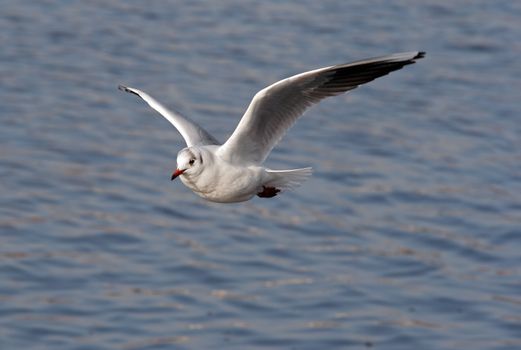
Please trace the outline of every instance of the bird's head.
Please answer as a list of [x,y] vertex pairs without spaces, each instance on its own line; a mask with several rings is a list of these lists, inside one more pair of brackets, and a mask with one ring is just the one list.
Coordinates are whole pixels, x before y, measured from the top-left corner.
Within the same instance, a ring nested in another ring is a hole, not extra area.
[[194,147],[188,147],[183,149],[178,153],[177,158],[177,167],[171,176],[171,180],[173,180],[179,176],[184,174],[189,176],[198,174],[202,171],[203,161],[202,152],[198,149]]

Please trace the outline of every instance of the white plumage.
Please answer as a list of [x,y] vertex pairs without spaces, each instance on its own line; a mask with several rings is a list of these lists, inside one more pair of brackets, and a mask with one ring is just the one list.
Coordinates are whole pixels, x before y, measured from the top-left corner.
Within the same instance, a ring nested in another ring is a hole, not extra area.
[[406,52],[322,68],[302,73],[277,82],[263,89],[256,94],[234,132],[224,144],[220,145],[216,139],[194,122],[178,113],[167,109],[146,93],[134,88],[119,86],[121,90],[137,95],[168,120],[181,134],[187,145],[177,155],[177,168],[172,176],[172,180],[179,176],[184,184],[205,199],[216,202],[237,202],[249,200],[256,195],[269,198],[275,196],[281,191],[298,186],[311,174],[311,168],[287,170],[273,170],[264,168],[262,164],[273,148],[308,107],[327,97],[344,93],[372,80],[413,63],[424,56],[425,52]]

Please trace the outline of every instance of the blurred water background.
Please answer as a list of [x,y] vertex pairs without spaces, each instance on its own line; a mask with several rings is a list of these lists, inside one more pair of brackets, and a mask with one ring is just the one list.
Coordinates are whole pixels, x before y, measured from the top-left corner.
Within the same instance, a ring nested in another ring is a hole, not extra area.
[[[0,18],[0,349],[521,349],[521,110],[519,102],[521,87],[520,1],[302,1],[293,3],[274,1],[2,1]],[[331,99],[308,111],[267,160],[270,168],[314,167],[314,176],[302,188],[278,197],[230,205],[206,203],[178,182],[168,181],[183,140],[170,125],[136,97],[116,90],[119,83],[137,87],[197,120],[222,141],[230,134],[256,91],[284,77],[318,67],[397,52],[427,50],[427,58],[344,96]]]

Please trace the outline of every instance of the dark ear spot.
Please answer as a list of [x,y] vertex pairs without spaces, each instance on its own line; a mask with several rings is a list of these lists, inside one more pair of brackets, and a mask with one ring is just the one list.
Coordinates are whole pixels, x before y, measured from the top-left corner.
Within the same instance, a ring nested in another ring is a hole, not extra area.
[[203,159],[201,155],[200,158],[200,163],[203,164]]

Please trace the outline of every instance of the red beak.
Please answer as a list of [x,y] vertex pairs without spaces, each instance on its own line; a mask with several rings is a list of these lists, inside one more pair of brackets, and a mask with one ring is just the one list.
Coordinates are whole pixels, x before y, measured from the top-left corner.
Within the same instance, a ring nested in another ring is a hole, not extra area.
[[176,169],[173,173],[171,177],[171,179],[172,181],[180,175],[184,173],[187,170],[185,169],[182,170]]

